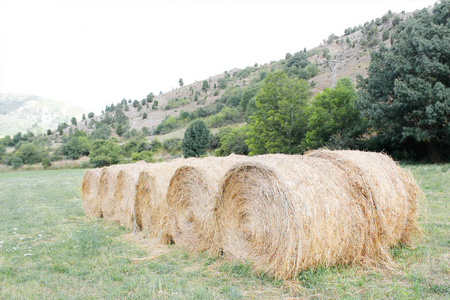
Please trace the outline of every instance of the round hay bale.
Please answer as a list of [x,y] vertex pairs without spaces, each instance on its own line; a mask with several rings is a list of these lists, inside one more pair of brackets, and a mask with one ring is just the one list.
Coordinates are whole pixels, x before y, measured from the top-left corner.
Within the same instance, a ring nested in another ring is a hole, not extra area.
[[255,266],[265,270],[277,277],[290,278],[303,269],[322,265],[327,266],[357,262],[374,252],[366,250],[371,246],[371,230],[367,227],[367,223],[360,199],[348,192],[348,184],[344,171],[326,160],[310,157],[279,155],[266,155],[252,158],[247,162],[235,166],[225,175],[215,209],[215,216],[219,230],[224,254],[234,257],[248,259],[254,262]]
[[107,220],[114,221],[118,221],[117,216],[118,203],[116,203],[114,196],[115,189],[116,187],[117,175],[124,165],[113,165],[115,166],[104,167],[101,172],[98,193],[98,197],[100,205],[101,216]]
[[140,229],[145,231],[154,236],[158,236],[161,232],[162,226],[162,221],[166,212],[164,207],[165,205],[167,191],[170,181],[176,170],[180,165],[180,160],[174,160],[174,161],[166,163],[147,164],[145,168],[140,172],[136,186],[136,192],[133,205],[132,215],[136,224]]
[[377,235],[380,242],[381,251],[388,253],[390,247],[399,243],[410,245],[412,237],[418,232],[418,227],[416,222],[417,216],[418,201],[421,196],[420,189],[413,179],[412,175],[403,170],[398,164],[387,155],[379,153],[358,151],[342,150],[338,151],[322,150],[318,150],[307,153],[307,156],[327,159],[339,167],[352,166],[353,171],[348,172],[354,180],[358,182],[358,187],[365,187],[365,191],[364,196],[368,202],[372,203],[373,217],[372,223],[376,224],[377,228]]
[[213,218],[213,213],[221,179],[232,165],[248,158],[244,156],[232,155],[227,157],[219,157],[193,158],[187,159],[183,162],[183,166],[179,167],[176,171],[170,182],[167,195],[167,213],[164,222],[162,240],[166,243],[172,242],[178,245],[187,247],[192,250],[203,251],[209,250],[212,253],[217,253],[219,248],[217,238],[215,222]]
[[116,186],[114,194],[114,202],[118,204],[117,212],[118,216],[118,221],[125,227],[130,230],[135,230],[134,213],[134,203],[136,192],[136,185],[141,171],[146,170],[144,169],[149,168],[149,164],[145,163],[145,161],[141,161],[134,164],[124,165],[117,175]]
[[97,196],[98,195],[99,183],[102,169],[93,169],[85,171],[82,182],[81,190],[82,202],[83,207],[86,215],[92,218],[97,218],[101,217],[101,212],[99,200]]

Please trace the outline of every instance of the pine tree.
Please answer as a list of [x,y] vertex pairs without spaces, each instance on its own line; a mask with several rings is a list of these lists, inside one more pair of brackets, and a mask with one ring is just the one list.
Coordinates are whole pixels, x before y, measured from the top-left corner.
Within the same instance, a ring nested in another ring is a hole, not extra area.
[[185,158],[190,157],[198,157],[205,154],[209,144],[209,140],[210,132],[206,125],[204,121],[200,120],[194,122],[186,129],[182,143],[182,148],[183,154]]

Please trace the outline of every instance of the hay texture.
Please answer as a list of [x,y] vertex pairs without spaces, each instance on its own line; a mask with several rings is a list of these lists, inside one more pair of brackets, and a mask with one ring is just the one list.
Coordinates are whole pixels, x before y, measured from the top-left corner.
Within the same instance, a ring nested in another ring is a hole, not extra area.
[[[219,230],[224,254],[228,256],[252,260],[256,267],[263,269],[277,277],[288,278],[307,268],[388,259],[386,255],[380,257],[380,244],[377,240],[377,225],[367,218],[374,216],[373,208],[363,195],[369,192],[362,182],[363,191],[359,191],[348,171],[331,161],[313,156],[266,155],[252,158],[247,162],[237,165],[226,174],[221,187],[215,210],[215,216]],[[400,217],[385,226],[399,226],[393,222],[400,222]],[[380,159],[371,162],[376,169]],[[395,239],[390,237],[385,244],[393,243]],[[389,198],[383,202],[389,206]],[[404,225],[401,230],[391,229],[396,232],[404,230]],[[385,234],[391,234],[387,228]],[[382,197],[390,196],[387,192]],[[401,238],[399,234],[396,241]]]
[[221,181],[224,176],[232,166],[249,158],[244,156],[234,155],[226,157],[190,158],[183,161],[181,167],[177,169],[170,182],[166,199],[167,209],[164,222],[162,239],[165,243],[172,242],[178,245],[186,247],[192,250],[203,251],[208,251],[212,253],[217,253],[219,249],[216,225],[213,213]]
[[136,192],[133,203],[133,209],[129,211],[129,212],[139,228],[152,236],[159,236],[161,232],[164,215],[166,212],[165,206],[166,196],[170,181],[176,171],[180,165],[179,160],[175,160],[167,163],[163,163],[147,164],[145,168],[140,172],[136,186]]
[[379,242],[380,252],[388,252],[390,246],[400,243],[411,245],[412,238],[419,231],[416,221],[417,217],[418,201],[423,195],[411,174],[405,171],[393,160],[389,156],[380,153],[357,151],[341,151],[317,150],[309,152],[306,156],[325,159],[331,162],[340,168],[345,170],[353,184],[355,190],[361,191],[361,195],[371,210],[368,215],[371,225],[376,227],[376,231],[375,235]]
[[134,211],[136,191],[136,186],[140,173],[145,170],[152,166],[144,161],[141,161],[134,164],[124,165],[119,172],[117,176],[116,182],[116,186],[113,197],[114,197],[114,202],[117,203],[116,210],[117,210],[118,220],[123,226],[130,230],[136,230],[135,225],[134,218],[135,220]]
[[117,180],[117,176],[120,171],[123,167],[123,165],[113,165],[115,166],[104,167],[101,172],[98,191],[97,195],[100,207],[101,212],[101,216],[107,220],[112,221],[118,221],[118,207],[121,205],[115,201],[114,194]]
[[81,190],[82,202],[84,210],[87,216],[93,218],[97,218],[101,217],[101,213],[100,204],[97,197],[98,193],[99,183],[102,169],[93,169],[85,171],[82,182]]

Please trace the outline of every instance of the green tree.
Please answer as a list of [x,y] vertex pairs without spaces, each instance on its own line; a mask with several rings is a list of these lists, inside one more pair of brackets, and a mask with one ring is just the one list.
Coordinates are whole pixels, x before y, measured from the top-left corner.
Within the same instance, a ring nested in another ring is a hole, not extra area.
[[183,154],[185,158],[190,157],[198,157],[205,154],[208,147],[209,142],[209,138],[210,132],[206,125],[204,121],[200,120],[195,121],[186,129],[182,143],[182,148]]
[[307,117],[307,101],[310,97],[309,85],[306,80],[288,77],[283,71],[277,71],[272,73],[268,74],[255,99],[256,110],[250,118],[249,128],[247,133],[248,137],[246,141],[250,150],[250,155],[269,153],[298,153],[302,151],[300,144],[306,133]]
[[366,131],[367,127],[367,122],[360,117],[360,112],[355,109],[354,102],[356,99],[356,90],[349,78],[343,78],[338,80],[335,88],[327,88],[322,92],[316,95],[311,102],[310,115],[308,122],[308,131],[304,143],[304,147],[314,149],[326,146],[330,148],[355,148],[356,142]]
[[99,127],[94,130],[91,134],[92,139],[96,140],[97,139],[104,139],[104,140],[108,139],[112,132],[112,128],[109,125],[105,124],[101,124]]
[[207,80],[204,80],[202,85],[202,89],[206,94],[207,90],[211,87],[210,86]]
[[179,82],[180,87],[182,87],[184,84],[182,77],[181,79],[180,77]]
[[154,95],[152,92],[148,94],[146,99],[148,103],[149,103],[153,102],[154,96]]
[[78,159],[79,157],[88,155],[90,150],[90,145],[86,137],[81,136],[77,136],[74,134],[70,140],[63,146],[62,153],[64,155],[71,159]]
[[125,129],[123,125],[122,124],[118,124],[115,129],[115,133],[120,137],[125,133]]
[[121,150],[119,146],[113,142],[109,140],[95,140],[92,145],[92,149],[89,154],[90,162],[94,167],[99,167],[108,166],[119,163],[121,156],[120,154]]
[[246,125],[242,127],[234,128],[230,128],[226,132],[221,134],[220,139],[220,148],[215,151],[216,155],[221,156],[227,156],[233,153],[243,155],[249,155],[249,149],[245,141],[247,138],[247,130]]
[[41,162],[42,158],[41,152],[39,148],[34,144],[32,143],[23,143],[20,147],[15,153],[14,156],[20,158],[23,162],[25,164],[33,164]]
[[159,101],[155,100],[152,106],[152,110],[157,110],[158,108],[158,102]]
[[132,162],[136,162],[138,161],[145,160],[147,163],[154,162],[153,157],[153,153],[150,151],[146,150],[146,151],[132,153],[131,156],[131,158]]
[[93,118],[94,117],[94,113],[93,112],[89,112],[88,114],[88,118]]
[[11,161],[11,164],[14,170],[18,169],[19,168],[24,164],[22,159],[19,157],[14,156]]
[[389,147],[391,151],[402,149],[406,151],[417,152],[424,148],[428,149],[428,156],[435,160],[444,159],[450,155],[450,127],[449,123],[450,109],[450,29],[449,25],[450,13],[450,1],[443,1],[435,7],[432,15],[425,9],[398,25],[396,32],[397,39],[391,49],[382,48],[376,52],[372,53],[367,79],[359,78],[358,82],[360,91],[357,103],[357,107],[361,109],[363,116],[367,117],[377,133],[376,137],[384,147]]
[[42,164],[44,168],[45,169],[46,169],[51,166],[51,162],[49,158],[43,158],[42,160]]
[[0,161],[1,159],[6,152],[6,149],[5,144],[4,146],[1,142],[0,145]]
[[77,125],[77,119],[74,117],[72,117],[71,120],[71,124],[73,125]]

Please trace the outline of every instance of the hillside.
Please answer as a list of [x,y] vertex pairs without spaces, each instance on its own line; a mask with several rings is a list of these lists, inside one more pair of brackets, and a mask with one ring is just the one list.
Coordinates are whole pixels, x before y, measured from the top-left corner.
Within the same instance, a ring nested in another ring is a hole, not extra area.
[[[367,77],[367,69],[370,63],[370,52],[376,50],[382,45],[386,47],[391,47],[390,37],[395,31],[395,25],[404,20],[413,13],[401,13],[397,14],[389,12],[379,18],[346,30],[345,35],[339,36],[332,34],[320,45],[312,49],[298,50],[306,53],[309,63],[316,65],[318,69],[317,75],[309,79],[311,86],[311,91],[315,94],[332,85],[332,72],[326,60],[336,62],[336,78],[348,77],[356,84],[357,75]],[[226,91],[238,87],[247,87],[258,81],[262,74],[275,70],[284,68],[287,60],[283,59],[260,65],[253,65],[243,69],[235,68],[199,81],[189,84],[159,95],[155,95],[154,100],[158,102],[158,109],[152,109],[152,103],[139,109],[130,105],[131,100],[127,100],[130,110],[124,112],[129,120],[129,129],[140,130],[144,127],[156,129],[161,122],[170,116],[177,117],[183,111],[192,113],[200,107],[205,107],[218,101]],[[186,125],[171,132],[167,135],[159,135],[160,140],[171,137],[182,137]],[[90,133],[96,126],[89,126],[88,120],[84,122],[79,122],[77,128]],[[210,86],[206,93],[202,90],[202,84],[205,79]],[[93,117],[98,122],[105,118],[105,114]],[[220,87],[221,80],[226,82],[226,87]],[[115,112],[111,111],[109,115],[114,116]],[[149,117],[143,118],[145,112]],[[136,99],[141,103],[141,99]]]
[[60,122],[69,122],[71,117],[75,116],[79,119],[85,111],[75,106],[65,103],[36,96],[32,95],[18,94],[12,94],[0,93],[0,136],[13,135],[19,132],[25,133],[29,131],[36,133],[44,133],[49,129],[53,129],[57,127]]

